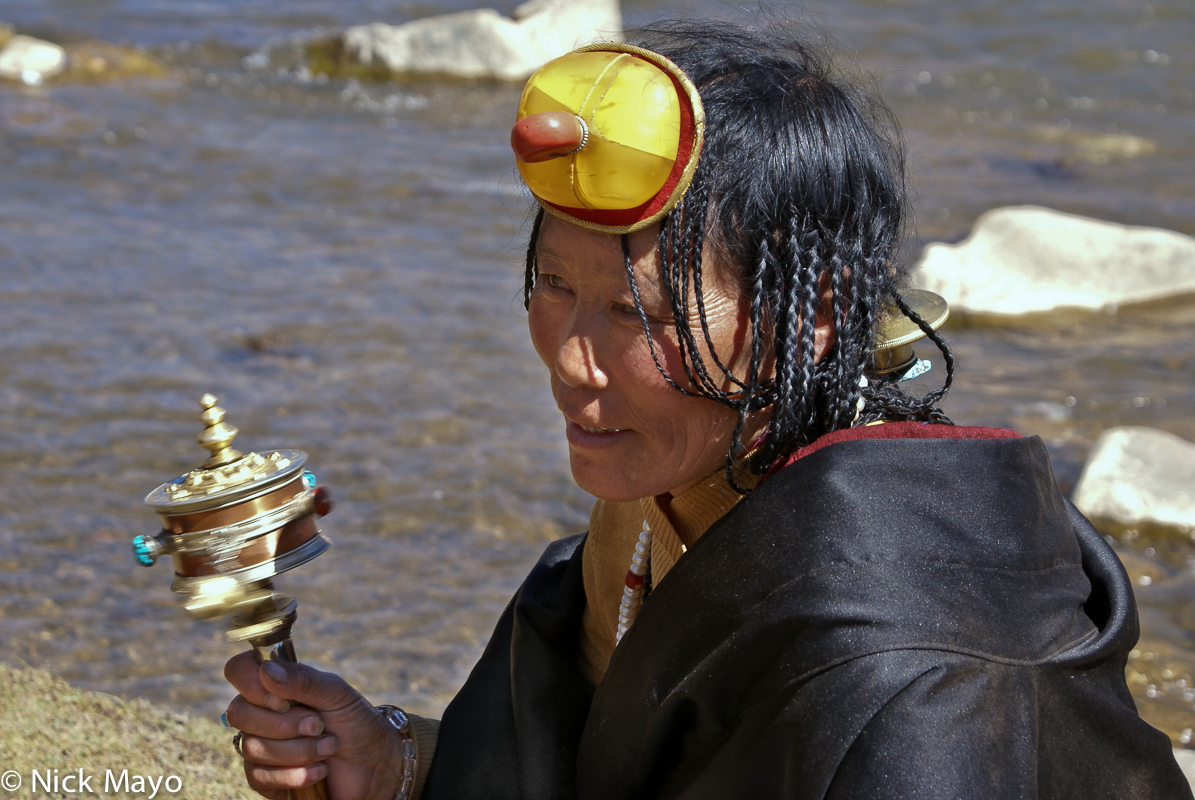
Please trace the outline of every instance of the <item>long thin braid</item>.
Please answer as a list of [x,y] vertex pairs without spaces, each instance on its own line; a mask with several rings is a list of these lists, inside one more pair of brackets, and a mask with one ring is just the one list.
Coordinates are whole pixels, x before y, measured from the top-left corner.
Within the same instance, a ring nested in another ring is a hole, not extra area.
[[653,362],[658,371],[670,386],[685,395],[699,397],[705,395],[690,390],[679,385],[666,370],[660,361],[655,345],[651,330],[650,324],[643,306],[634,273],[634,267],[629,248],[629,241],[627,235],[623,234],[620,239],[626,277],[633,297],[635,307],[638,312]]
[[[692,201],[685,203],[680,212],[684,218],[683,235],[686,246],[686,257],[683,262],[679,259],[685,278],[682,282],[679,297],[674,298],[674,312],[678,321],[678,334],[688,355],[692,366],[691,381],[710,393],[717,395],[724,394],[720,387],[725,380],[741,387],[742,383],[722,362],[713,345],[705,309],[702,282],[705,221],[705,203],[701,193],[691,193]],[[688,319],[689,301],[689,275],[692,275],[692,288],[703,339],[714,363],[722,374],[723,379],[716,379],[708,370],[696,336]],[[684,326],[679,323],[681,318],[685,319]]]
[[[758,267],[755,272],[751,295],[752,301],[749,313],[751,332],[751,352],[746,381],[737,403],[737,418],[727,455],[725,471],[730,487],[745,495],[748,491],[739,485],[736,478],[735,467],[739,449],[745,446],[741,438],[749,412],[759,409],[754,406],[760,394],[760,371],[763,355],[764,296],[769,256],[768,242],[765,238],[760,240],[757,250]],[[761,450],[769,450],[770,438],[766,432]]]
[[927,394],[923,399],[928,406],[934,406],[943,399],[952,386],[955,366],[955,360],[952,350],[942,337],[930,326],[928,322],[910,308],[904,299],[898,294],[894,294],[892,300],[900,309],[903,314],[914,322],[939,349],[943,356],[946,370],[946,377],[942,387]]
[[819,254],[820,244],[816,231],[803,224],[801,240],[793,242],[804,250],[799,263],[800,274],[796,287],[800,313],[790,324],[795,323],[797,329],[789,331],[798,335],[797,354],[799,362],[798,382],[792,387],[798,390],[793,406],[799,410],[796,422],[805,433],[801,438],[806,440],[818,424],[816,399],[812,390],[815,384],[816,354],[815,330],[818,301],[818,283],[822,272]]
[[[693,213],[689,213],[690,224],[686,226],[686,238],[688,246],[686,273],[692,275],[692,287],[698,318],[701,323],[701,339],[705,341],[707,348],[720,372],[724,375],[730,374],[720,360],[710,341],[708,334],[708,319],[706,318],[702,285],[703,269],[702,246],[704,225],[700,218],[703,214],[694,209]],[[702,384],[711,392],[720,393],[724,379],[717,379],[710,373],[700,349],[698,335],[688,319],[684,328],[686,346],[690,351],[695,371]],[[687,292],[684,299],[686,316],[689,308]]]
[[[854,390],[850,383],[843,338],[834,336],[823,359],[826,368],[820,387],[826,399],[827,411],[827,427],[832,429],[849,426],[854,415],[847,416],[846,410]],[[831,320],[834,327],[841,332],[843,337],[849,336],[850,331],[844,323],[848,318],[847,280],[833,244],[828,266],[829,288],[831,295]],[[837,244],[832,237],[830,242]]]
[[537,254],[536,250],[543,219],[545,214],[542,208],[538,208],[533,223],[526,254],[526,266],[524,272],[524,309],[528,308],[532,292],[533,292],[538,273]]

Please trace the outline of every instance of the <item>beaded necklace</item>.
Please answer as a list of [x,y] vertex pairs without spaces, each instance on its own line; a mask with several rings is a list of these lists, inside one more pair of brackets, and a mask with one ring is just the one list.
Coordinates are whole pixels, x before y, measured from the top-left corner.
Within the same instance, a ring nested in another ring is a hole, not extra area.
[[634,621],[644,598],[646,578],[650,569],[650,560],[653,534],[646,520],[644,520],[631,563],[625,578],[624,588],[619,611],[619,622],[616,634],[616,645],[619,643]]

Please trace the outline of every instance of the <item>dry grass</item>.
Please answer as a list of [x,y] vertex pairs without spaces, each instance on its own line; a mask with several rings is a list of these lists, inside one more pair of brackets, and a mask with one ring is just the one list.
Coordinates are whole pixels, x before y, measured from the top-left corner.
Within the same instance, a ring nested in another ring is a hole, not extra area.
[[[144,792],[108,792],[103,788],[107,769],[118,779],[127,768],[132,789],[132,775],[151,776],[155,781],[175,774],[181,780],[181,792],[167,793],[164,779],[156,798],[198,800],[231,800],[259,798],[245,786],[239,760],[232,750],[230,731],[213,721],[160,709],[144,701],[126,702],[110,695],[79,690],[41,670],[0,665],[0,772],[16,769],[24,784],[14,795],[50,798],[90,797],[147,798],[152,791],[147,783]],[[60,778],[81,770],[92,777],[89,792],[31,792],[32,770],[52,776],[56,768]]]

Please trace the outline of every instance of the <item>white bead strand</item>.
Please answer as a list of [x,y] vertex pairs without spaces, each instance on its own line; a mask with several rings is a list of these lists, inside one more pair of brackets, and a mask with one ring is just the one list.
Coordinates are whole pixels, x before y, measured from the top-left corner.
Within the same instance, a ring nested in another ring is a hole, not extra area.
[[620,604],[618,628],[616,634],[616,645],[619,643],[634,621],[642,601],[645,578],[649,571],[652,540],[652,533],[645,519],[625,581],[624,590]]

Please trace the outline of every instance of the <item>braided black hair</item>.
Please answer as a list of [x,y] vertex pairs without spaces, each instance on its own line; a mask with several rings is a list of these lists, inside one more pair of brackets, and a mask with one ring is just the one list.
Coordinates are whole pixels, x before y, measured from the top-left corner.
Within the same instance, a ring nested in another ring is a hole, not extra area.
[[[740,440],[750,413],[768,408],[772,414],[749,465],[758,474],[825,433],[876,420],[921,420],[951,424],[938,405],[953,380],[954,359],[945,341],[896,294],[905,273],[896,258],[907,214],[903,150],[894,117],[882,104],[834,78],[824,56],[778,25],[766,33],[726,23],[672,22],[655,24],[630,33],[626,40],[670,58],[697,86],[706,115],[705,142],[693,180],[682,202],[662,220],[658,243],[663,278],[675,320],[685,381],[667,373],[652,347],[657,368],[675,390],[719,402],[737,411],[738,419],[726,469],[735,488],[734,463],[748,444]],[[915,321],[944,354],[947,376],[942,388],[918,399],[902,392],[894,383],[871,376],[865,389],[860,383],[872,362],[877,326],[883,314],[894,307]],[[746,376],[734,375],[716,354],[703,305],[703,259],[708,255],[731,268],[750,301],[751,351]],[[828,287],[831,299],[827,310],[835,334],[823,358],[815,358],[815,328],[821,296]],[[536,217],[527,254],[525,286],[528,301],[537,275],[535,251],[543,210]],[[636,286],[627,240],[623,235],[622,249],[628,281],[650,345],[652,339]],[[770,374],[763,374],[763,364],[775,362]],[[863,415],[858,412],[860,396],[867,401]],[[695,305],[699,326],[689,324]]]

